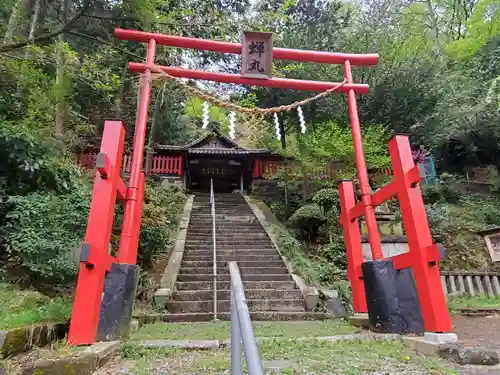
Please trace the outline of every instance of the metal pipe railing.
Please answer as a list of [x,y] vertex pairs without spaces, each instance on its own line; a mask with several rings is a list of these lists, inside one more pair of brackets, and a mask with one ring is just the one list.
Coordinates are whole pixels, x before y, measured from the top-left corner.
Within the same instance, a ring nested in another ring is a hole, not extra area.
[[218,319],[217,318],[217,266],[216,243],[216,225],[215,202],[215,198],[213,186],[213,179],[210,180],[210,202],[211,206],[212,226],[213,248],[213,284],[214,292],[213,290],[214,310],[214,320]]
[[236,262],[233,261],[228,263],[230,272],[231,286],[230,296],[231,310],[231,375],[242,375],[241,346],[241,341],[243,344],[243,349],[247,366],[248,375],[264,375],[263,368],[253,330],[251,319],[238,266]]

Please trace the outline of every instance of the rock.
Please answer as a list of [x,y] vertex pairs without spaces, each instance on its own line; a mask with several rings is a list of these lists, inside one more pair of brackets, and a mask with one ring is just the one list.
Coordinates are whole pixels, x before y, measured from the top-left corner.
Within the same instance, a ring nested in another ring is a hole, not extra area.
[[339,298],[338,297],[339,295],[337,291],[335,290],[321,289],[320,291],[323,295],[325,299]]
[[348,316],[347,312],[345,308],[340,299],[336,298],[331,298],[326,301],[324,305],[326,310],[328,314],[335,318],[343,318]]
[[324,299],[325,299],[324,306],[326,310],[329,315],[335,318],[343,318],[348,316],[347,311],[339,297],[339,293],[335,290],[320,289]]
[[439,354],[442,358],[453,361],[462,365],[484,365],[491,366],[499,364],[499,360],[498,353],[494,350],[486,348],[476,347],[462,347],[462,345],[458,343],[439,345]]
[[22,370],[22,375],[36,375],[40,374],[47,375],[91,375],[97,367],[98,361],[98,355],[91,353],[87,353],[78,357],[72,357],[61,359],[39,360],[29,365]]

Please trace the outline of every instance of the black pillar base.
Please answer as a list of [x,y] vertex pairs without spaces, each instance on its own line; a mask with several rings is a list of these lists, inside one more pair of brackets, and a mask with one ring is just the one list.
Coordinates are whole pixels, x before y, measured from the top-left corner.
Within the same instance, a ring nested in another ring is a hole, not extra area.
[[104,289],[101,306],[97,336],[97,341],[111,341],[128,337],[136,291],[137,266],[128,264],[114,263],[111,268],[111,271],[106,275]]
[[424,334],[423,320],[419,301],[413,274],[411,269],[395,270],[392,260],[381,260],[379,261],[367,261],[362,264],[362,269],[369,317],[371,328],[379,332],[394,333],[412,333],[422,335]]

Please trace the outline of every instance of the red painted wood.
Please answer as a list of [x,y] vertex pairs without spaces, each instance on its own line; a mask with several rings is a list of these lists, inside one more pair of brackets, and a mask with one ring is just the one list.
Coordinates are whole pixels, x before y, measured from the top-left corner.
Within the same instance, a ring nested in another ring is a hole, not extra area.
[[[152,157],[151,164],[151,173],[164,174],[175,174],[181,176],[183,175],[183,164],[182,166],[183,156],[159,156],[157,155]],[[80,154],[78,157],[78,161],[81,166],[89,169],[94,168],[97,153],[93,154]],[[132,159],[131,155],[124,155],[123,158],[122,172],[129,173],[131,168]]]
[[[225,53],[242,54],[242,44],[210,40],[161,34],[144,32],[135,30],[116,28],[115,35],[118,39],[132,41],[148,43],[150,40],[154,40],[161,45],[166,45],[174,47],[187,48]],[[330,52],[323,52],[293,49],[277,48],[273,48],[273,58],[286,60],[334,64],[343,64],[347,59],[354,65],[377,65],[379,58],[378,54],[354,54]]]
[[104,130],[100,152],[105,153],[109,159],[110,172],[105,179],[97,172],[95,177],[88,222],[84,242],[90,245],[90,252],[87,262],[81,262],[79,271],[68,341],[70,345],[90,344],[95,342],[99,317],[105,274],[110,269],[113,259],[108,252],[117,196],[117,191],[123,183],[120,176],[120,172],[125,134],[124,126],[121,121],[105,121]]
[[394,177],[397,187],[397,193],[409,248],[406,262],[410,263],[413,271],[423,317],[425,330],[429,332],[451,332],[452,326],[444,292],[441,285],[439,268],[436,259],[436,250],[433,250],[433,244],[420,187],[415,183],[417,167],[414,162],[408,136],[399,135],[392,138],[389,143],[389,149]]
[[[355,154],[356,166],[358,174],[359,186],[361,193],[361,200],[364,207],[364,214],[368,232],[368,239],[370,244],[372,256],[374,260],[382,259],[384,258],[381,246],[380,239],[373,206],[371,200],[371,192],[362,141],[362,138],[355,91],[350,89],[347,96],[348,110],[352,133],[353,142]],[[353,81],[350,61],[346,61],[344,65],[344,74],[346,79],[349,83]]]
[[[322,92],[332,88],[337,87],[340,83],[327,82],[277,78],[267,79],[266,80],[258,79],[244,78],[237,74],[221,73],[162,66],[156,66],[156,68],[161,70],[172,76],[182,78],[205,80],[226,83],[287,89],[291,89]],[[369,90],[368,84],[352,83],[345,84],[334,92],[339,93],[346,93],[350,90],[354,90],[355,94],[367,94]],[[149,70],[153,65],[141,63],[130,62],[128,66],[131,71],[141,73]]]
[[[133,234],[136,229],[137,221],[137,217],[141,215],[142,207],[142,203],[139,198],[141,181],[141,176],[144,165],[145,140],[151,89],[151,71],[147,70],[142,74],[139,83],[140,90],[139,92],[137,116],[136,121],[131,165],[127,193],[127,199],[124,205],[124,212],[120,243],[118,250],[118,258],[121,263],[132,264],[136,264],[138,242]],[[153,64],[156,52],[156,41],[149,39],[146,57],[146,64]]]
[[351,284],[354,312],[359,313],[365,313],[368,311],[366,301],[364,283],[362,277],[362,273],[361,266],[364,260],[363,257],[358,218],[350,218],[350,213],[353,209],[355,205],[355,198],[353,185],[352,181],[343,181],[338,185],[341,208],[341,225],[343,226],[345,247],[348,264],[348,269],[347,273]]

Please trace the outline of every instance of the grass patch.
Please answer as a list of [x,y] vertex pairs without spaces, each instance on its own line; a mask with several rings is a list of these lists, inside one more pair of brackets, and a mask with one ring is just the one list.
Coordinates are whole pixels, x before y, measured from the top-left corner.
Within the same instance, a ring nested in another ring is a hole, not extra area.
[[38,323],[49,322],[63,322],[70,318],[72,307],[72,299],[59,297],[51,299],[37,292],[31,291],[23,291],[9,284],[0,283],[0,329],[10,329]]
[[[444,362],[418,355],[402,345],[399,341],[363,341],[341,342],[336,343],[313,340],[299,342],[292,340],[269,340],[260,344],[259,349],[261,358],[267,374],[291,375],[336,373],[346,375],[360,375],[367,372],[400,373],[454,375],[459,373],[454,370],[445,367]],[[134,349],[130,346],[123,352],[125,358],[137,360],[131,373],[136,375],[168,373],[169,375],[186,374],[206,374],[210,375],[230,373],[230,353],[229,349],[217,351],[191,351]]]
[[[221,340],[230,338],[230,322],[226,321],[217,321],[215,322],[183,323],[158,323],[145,325],[137,332],[132,335],[132,340],[165,339],[175,340],[204,339],[214,339]],[[325,336],[330,336],[348,334],[356,332],[356,328],[337,320],[326,320],[322,321],[277,322],[261,322],[257,321],[253,322],[254,330],[255,337],[272,337],[287,338]]]
[[500,308],[500,297],[496,296],[495,297],[491,297],[484,295],[479,295],[477,296],[462,296],[450,298],[448,301],[448,308],[453,311],[463,308]]

